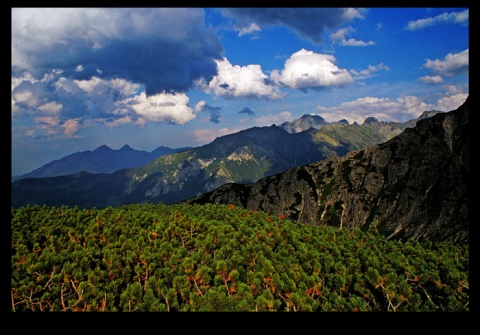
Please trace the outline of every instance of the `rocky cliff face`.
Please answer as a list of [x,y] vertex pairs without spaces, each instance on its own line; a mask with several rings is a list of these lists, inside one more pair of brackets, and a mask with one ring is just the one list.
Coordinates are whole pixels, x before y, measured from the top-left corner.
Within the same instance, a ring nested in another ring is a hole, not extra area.
[[360,150],[353,151],[342,157],[337,156],[261,179],[256,183],[247,185],[227,184],[211,192],[185,201],[189,203],[202,203],[213,202],[238,205],[245,208],[265,211],[275,215],[283,215],[290,220],[318,225],[329,225],[344,229],[358,228],[365,230],[372,226],[390,239],[406,240],[411,239],[421,240],[427,238],[434,241],[452,241],[458,243],[469,243],[468,201],[469,171],[469,134],[468,125],[469,113],[468,99],[456,110],[445,113],[438,113],[428,118],[418,121],[415,127],[406,129],[397,136],[384,143]]

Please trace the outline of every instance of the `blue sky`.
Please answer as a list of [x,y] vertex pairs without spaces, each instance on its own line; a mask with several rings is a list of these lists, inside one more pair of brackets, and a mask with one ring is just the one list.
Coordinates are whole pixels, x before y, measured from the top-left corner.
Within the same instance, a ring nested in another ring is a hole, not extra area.
[[469,94],[469,8],[176,8],[12,8],[12,176],[27,173],[51,161],[79,151],[93,150],[104,144],[116,150],[127,144],[138,150],[151,151],[160,146],[177,147],[204,145],[221,136],[255,126],[268,126],[294,120],[305,114],[316,114],[331,122],[343,119],[361,124],[370,115],[381,121],[402,122],[416,118],[425,110],[451,111],[461,105]]

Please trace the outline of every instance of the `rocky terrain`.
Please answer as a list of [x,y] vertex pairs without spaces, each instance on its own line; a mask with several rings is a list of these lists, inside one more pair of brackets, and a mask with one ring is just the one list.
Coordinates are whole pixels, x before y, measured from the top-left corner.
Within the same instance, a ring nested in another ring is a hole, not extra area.
[[187,200],[186,203],[214,203],[233,204],[241,207],[263,211],[299,222],[316,225],[329,225],[344,229],[359,228],[365,230],[371,226],[376,226],[379,232],[391,239],[407,240],[428,238],[434,241],[451,241],[461,243],[469,243],[469,217],[468,213],[469,193],[469,102],[468,97],[464,104],[456,110],[444,113],[436,113],[417,122],[415,127],[409,128],[386,142],[363,149],[351,151],[344,156],[333,156],[311,164],[290,169],[284,172],[263,178],[255,183],[244,185],[236,183],[226,184],[211,192]]

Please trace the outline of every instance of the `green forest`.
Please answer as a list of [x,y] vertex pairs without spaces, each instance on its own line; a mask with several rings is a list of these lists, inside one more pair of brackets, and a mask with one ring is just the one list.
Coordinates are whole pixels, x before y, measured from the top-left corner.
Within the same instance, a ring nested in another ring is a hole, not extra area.
[[11,209],[11,312],[297,312],[469,312],[469,249],[467,245],[412,240],[405,242],[388,240],[372,227],[369,231],[350,231],[333,227],[291,222],[280,216],[238,208],[233,205],[137,204],[116,207],[81,209],[74,207],[25,206]]

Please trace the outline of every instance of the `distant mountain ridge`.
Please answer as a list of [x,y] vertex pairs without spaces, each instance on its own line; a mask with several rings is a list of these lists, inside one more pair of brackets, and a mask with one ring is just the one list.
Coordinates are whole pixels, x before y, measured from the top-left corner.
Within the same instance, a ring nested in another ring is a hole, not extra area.
[[[374,225],[381,234],[390,239],[406,240],[410,239],[419,240],[427,238],[433,241],[449,241],[459,243],[469,243],[469,127],[469,98],[458,109],[445,113],[424,113],[413,128],[407,128],[400,134],[385,142],[363,149],[351,151],[346,156],[332,157],[307,165],[293,168],[281,173],[263,178],[252,184],[228,183],[212,191],[184,201],[191,204],[219,203],[230,204],[249,209],[262,211],[298,222],[316,225],[328,225],[340,228],[365,230]],[[373,124],[380,128],[389,127],[388,123],[379,124],[374,118],[366,120],[368,124]]]
[[93,173],[109,173],[126,168],[140,167],[155,159],[164,155],[179,152],[190,148],[181,148],[173,149],[165,146],[161,146],[150,152],[132,149],[129,145],[125,145],[118,150],[112,149],[106,145],[102,145],[92,151],[88,150],[71,154],[59,159],[48,163],[26,174],[18,176],[12,177],[12,181],[24,178],[37,178],[52,177],[73,174],[82,171]]
[[[323,124],[317,128],[311,127],[305,131],[291,133],[279,126],[255,127],[217,138],[209,144],[160,157],[140,167],[124,169],[109,173],[98,174],[86,173],[44,178],[23,178],[12,183],[12,206],[16,207],[28,204],[67,205],[76,205],[82,207],[102,207],[133,203],[159,203],[172,204],[213,190],[227,183],[252,183],[264,177],[285,171],[293,167],[305,165],[333,156],[342,156],[353,150],[361,149],[386,141],[402,132],[407,126],[416,122],[396,123],[377,122],[373,121],[361,125],[342,122]],[[300,122],[292,122],[298,126]]]

